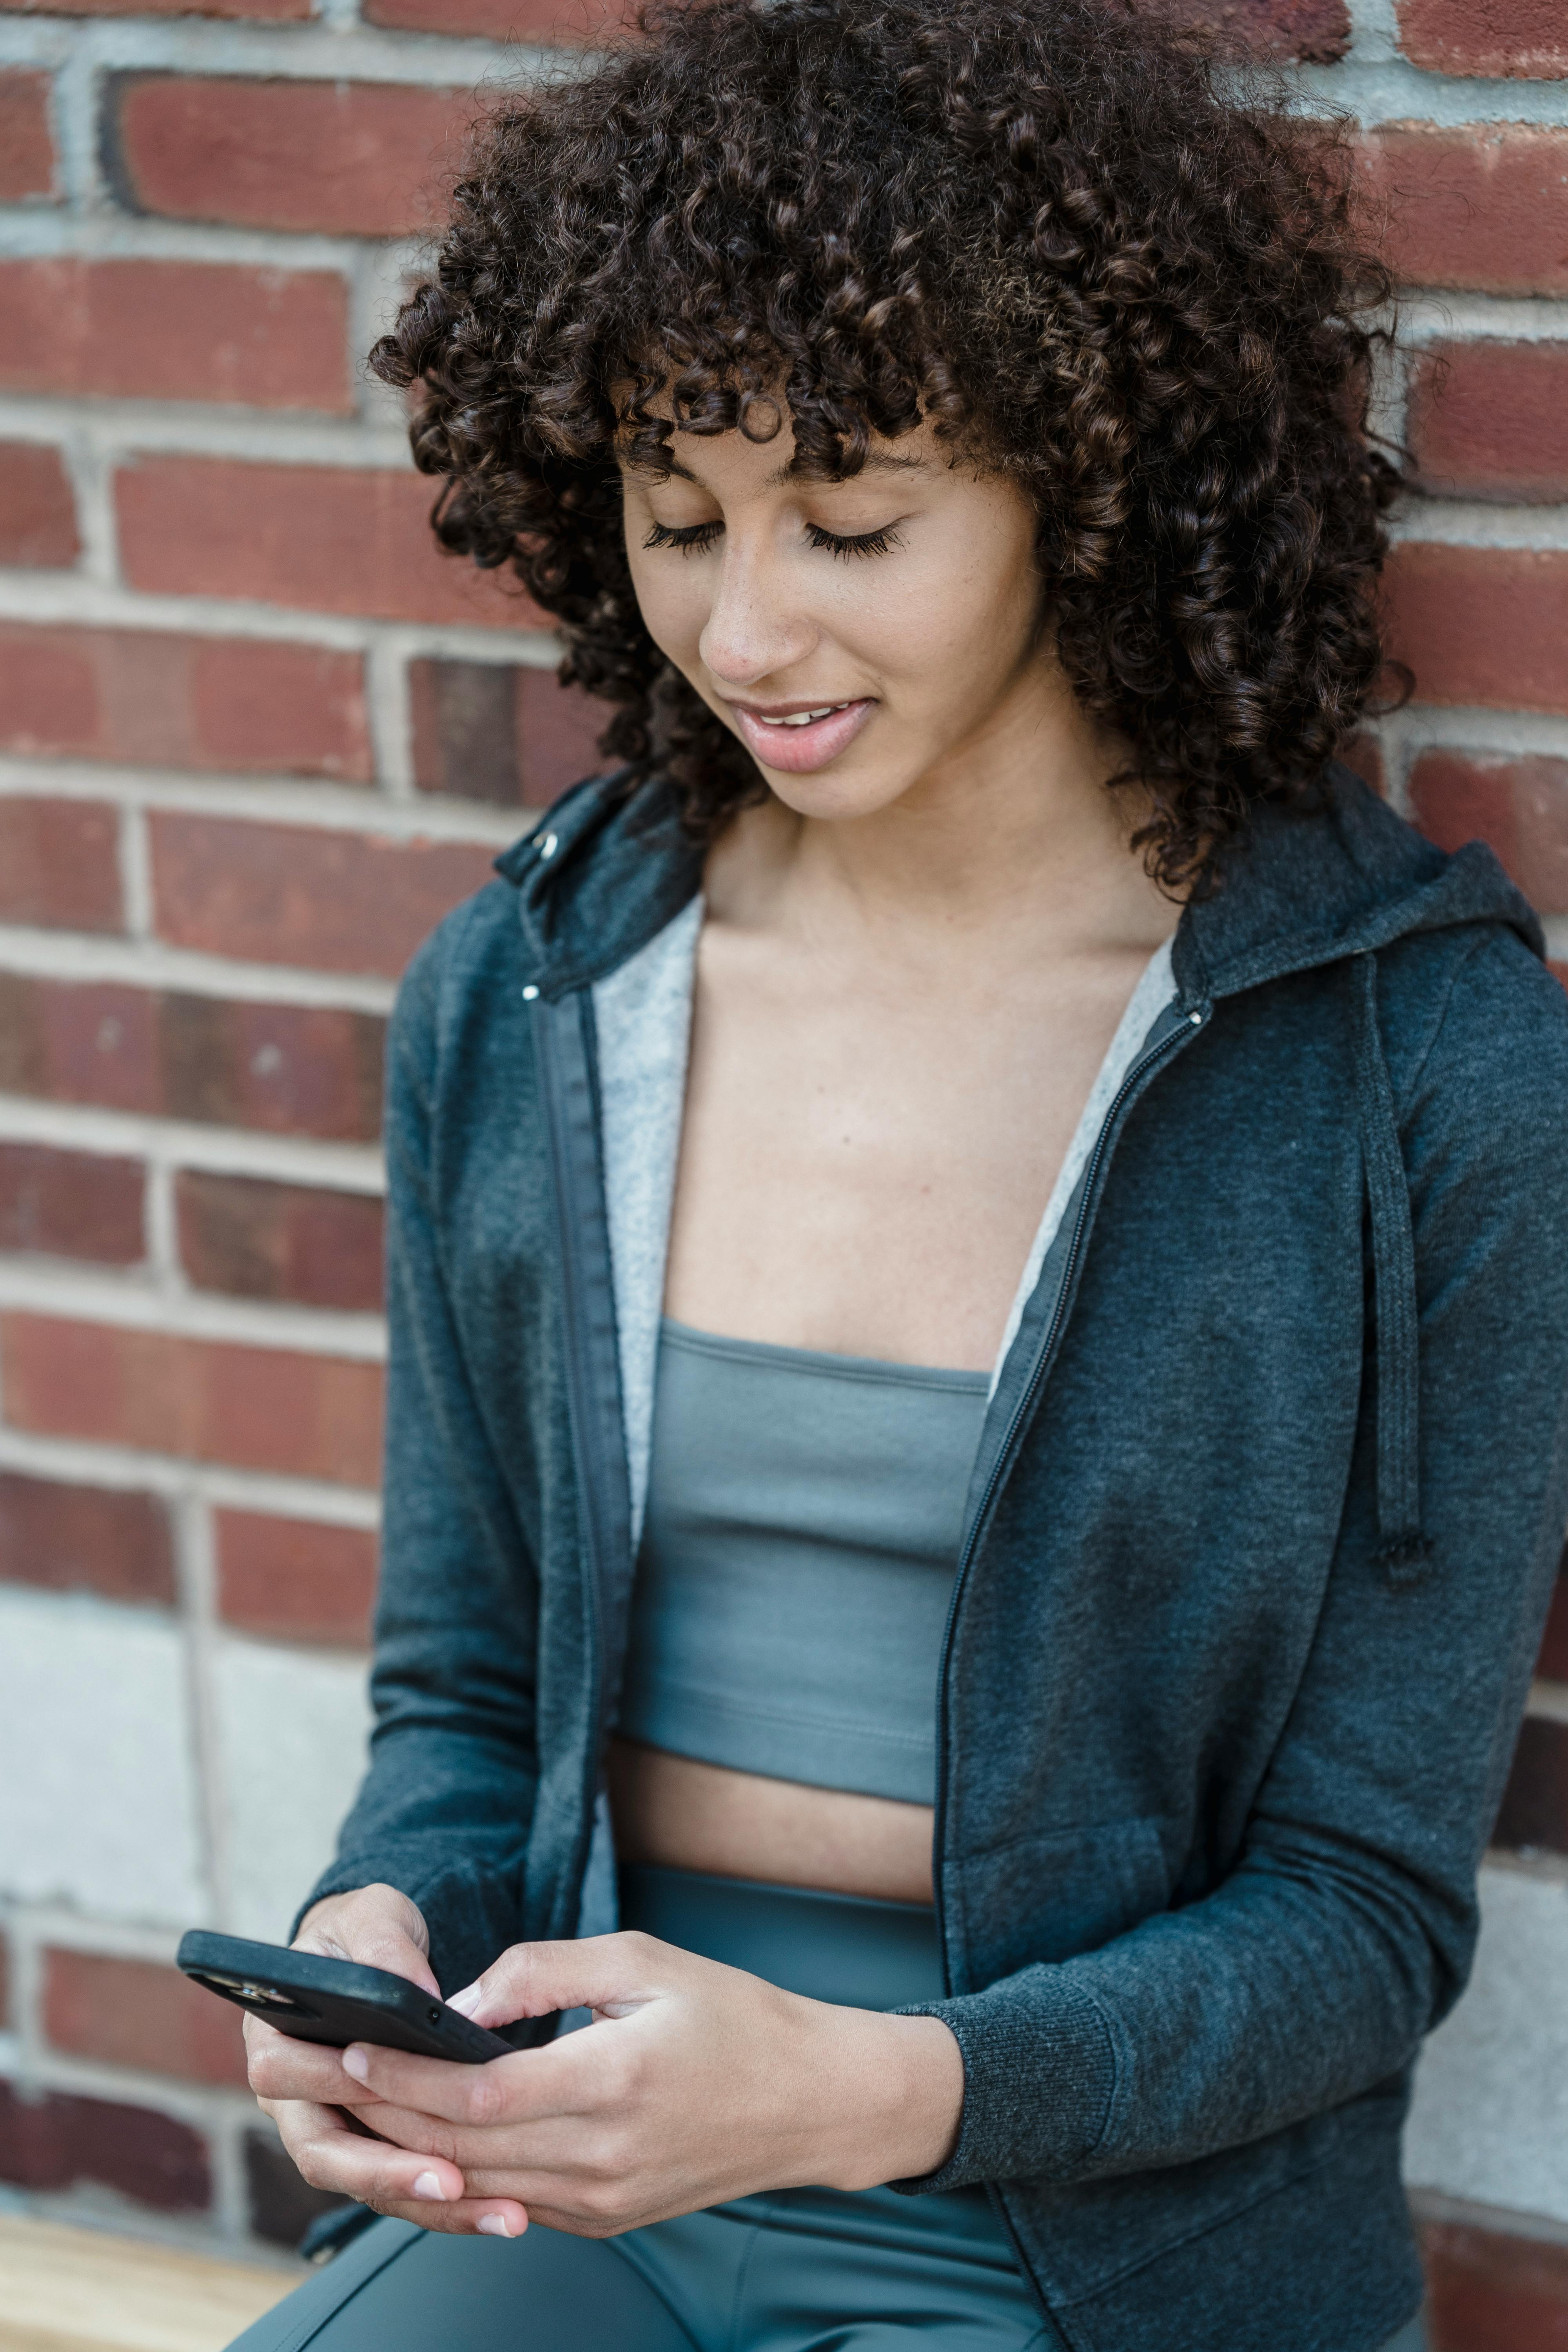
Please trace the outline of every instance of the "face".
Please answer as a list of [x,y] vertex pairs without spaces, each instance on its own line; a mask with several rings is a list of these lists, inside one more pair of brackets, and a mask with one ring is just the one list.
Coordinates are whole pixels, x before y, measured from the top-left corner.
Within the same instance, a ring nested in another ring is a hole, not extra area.
[[1037,721],[1039,698],[1060,691],[1059,672],[1037,642],[1040,588],[1033,560],[1034,513],[1016,485],[953,460],[929,427],[874,448],[862,472],[844,482],[812,481],[789,475],[793,441],[787,424],[771,443],[751,443],[736,430],[711,438],[678,435],[679,470],[666,479],[624,468],[626,545],[640,612],[656,643],[756,761],[777,798],[805,816],[866,815],[910,793],[929,793]]

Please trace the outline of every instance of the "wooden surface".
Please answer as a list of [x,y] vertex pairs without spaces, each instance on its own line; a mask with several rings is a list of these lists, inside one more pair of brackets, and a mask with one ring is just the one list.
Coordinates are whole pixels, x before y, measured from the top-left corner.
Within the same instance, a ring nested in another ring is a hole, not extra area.
[[0,2352],[220,2352],[245,2328],[276,2303],[308,2272],[268,2269],[194,2254],[93,2231],[0,2216]]

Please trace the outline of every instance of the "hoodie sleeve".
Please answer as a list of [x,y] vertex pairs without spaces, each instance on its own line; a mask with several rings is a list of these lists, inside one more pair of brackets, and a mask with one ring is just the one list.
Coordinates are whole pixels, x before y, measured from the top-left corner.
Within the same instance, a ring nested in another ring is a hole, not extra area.
[[421,1907],[432,1930],[432,1965],[443,1989],[457,1989],[523,1934],[521,1868],[537,1781],[533,1733],[536,1578],[513,1504],[471,1381],[442,1261],[432,1157],[432,1107],[438,1054],[437,1016],[445,941],[439,931],[415,960],[401,991],[390,1031],[385,1121],[388,1181],[387,1297],[389,1351],[382,1552],[372,1689],[374,1719],[369,1770],[341,1832],[337,1853],[300,1910],[329,1895],[382,1882],[396,1885]]
[[1418,1581],[1401,1585],[1376,1559],[1375,1395],[1364,1396],[1349,1494],[1312,1653],[1251,1819],[1240,1864],[1216,1890],[1078,1958],[1027,1967],[975,1994],[923,2006],[949,2024],[965,2056],[966,2096],[958,2147],[942,2172],[900,2187],[923,2191],[985,2179],[1076,2181],[1182,2164],[1323,2112],[1397,2075],[1464,1989],[1476,1939],[1475,1877],[1508,1771],[1568,1514],[1568,1018],[1560,988],[1515,940],[1488,930],[1461,960],[1425,1063],[1404,1085],[1398,1108],[1415,1251],[1423,1518],[1431,1555]]

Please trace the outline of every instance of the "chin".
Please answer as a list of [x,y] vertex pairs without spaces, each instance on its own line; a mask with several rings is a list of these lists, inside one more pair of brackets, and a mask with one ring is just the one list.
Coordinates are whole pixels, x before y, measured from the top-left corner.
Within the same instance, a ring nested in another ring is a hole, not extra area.
[[823,821],[846,821],[875,815],[900,800],[916,780],[915,771],[902,771],[891,774],[881,769],[858,772],[852,766],[840,770],[836,763],[811,773],[777,772],[763,765],[762,772],[774,799],[801,817]]

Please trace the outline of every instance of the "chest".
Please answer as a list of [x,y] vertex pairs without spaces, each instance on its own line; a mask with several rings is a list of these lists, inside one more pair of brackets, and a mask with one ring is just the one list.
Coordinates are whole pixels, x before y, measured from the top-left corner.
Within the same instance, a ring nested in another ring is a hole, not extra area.
[[1145,957],[1108,958],[1079,970],[1023,972],[1005,982],[955,986],[952,973],[888,975],[795,969],[789,983],[705,936],[696,977],[690,1057],[672,1223],[667,1307],[679,1320],[786,1346],[982,1370],[991,1364],[1031,1237]]

